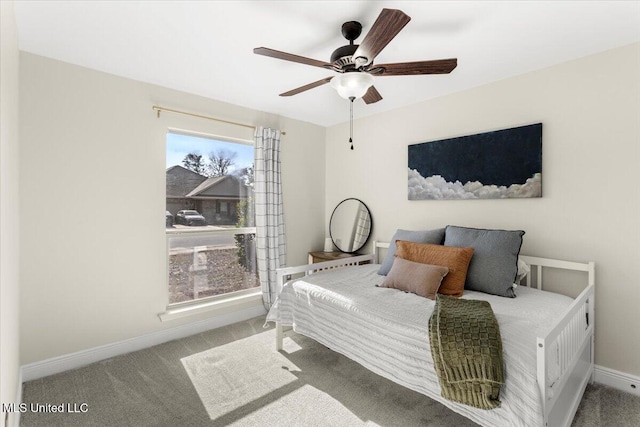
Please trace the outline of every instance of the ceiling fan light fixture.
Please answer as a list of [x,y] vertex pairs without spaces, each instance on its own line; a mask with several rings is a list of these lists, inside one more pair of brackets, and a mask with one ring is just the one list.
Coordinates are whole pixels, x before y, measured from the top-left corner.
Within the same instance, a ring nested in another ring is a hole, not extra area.
[[346,73],[336,76],[331,79],[331,85],[338,93],[342,98],[349,99],[355,99],[362,98],[367,92],[374,82],[374,77],[368,73],[362,72],[349,72],[351,73]]

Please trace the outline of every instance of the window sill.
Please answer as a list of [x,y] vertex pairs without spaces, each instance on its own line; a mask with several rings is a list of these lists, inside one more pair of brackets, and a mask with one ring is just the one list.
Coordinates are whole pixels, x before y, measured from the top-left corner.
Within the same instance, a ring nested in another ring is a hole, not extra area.
[[255,291],[248,293],[244,293],[240,295],[231,296],[212,301],[208,301],[200,303],[196,303],[185,306],[177,307],[168,307],[166,311],[158,315],[159,319],[164,322],[195,315],[218,310],[243,304],[254,302],[257,304],[262,304],[262,293],[260,289],[256,289]]

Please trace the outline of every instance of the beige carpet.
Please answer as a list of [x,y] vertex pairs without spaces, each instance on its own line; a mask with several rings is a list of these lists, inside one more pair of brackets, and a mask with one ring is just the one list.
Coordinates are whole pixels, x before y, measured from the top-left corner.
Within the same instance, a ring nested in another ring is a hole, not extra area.
[[[88,403],[89,412],[80,414],[26,413],[22,415],[22,426],[105,426],[160,427],[219,426],[447,426],[463,427],[476,425],[429,398],[407,389],[370,372],[354,362],[303,336],[295,335],[285,340],[285,350],[280,353],[274,352],[274,331],[261,329],[265,318],[258,318],[114,358],[85,367],[26,383],[22,400],[27,403]],[[577,427],[592,426],[640,426],[640,398],[597,385],[588,387],[573,425]]]
[[476,425],[419,394],[406,389],[369,372],[354,362],[331,351],[306,337],[295,335],[284,340],[284,350],[281,354],[274,351],[274,332],[270,331],[184,358],[182,362],[211,419],[222,425],[247,426],[265,425],[270,426],[405,426],[416,425],[433,426]]

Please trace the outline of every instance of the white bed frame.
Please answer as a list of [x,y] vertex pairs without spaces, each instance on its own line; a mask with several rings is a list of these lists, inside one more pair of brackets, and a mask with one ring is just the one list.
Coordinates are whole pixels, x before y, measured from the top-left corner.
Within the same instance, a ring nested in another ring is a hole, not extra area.
[[[594,381],[595,270],[595,262],[583,263],[565,261],[521,255],[520,259],[529,265],[531,273],[526,276],[525,285],[532,287],[532,277],[535,277],[535,288],[542,289],[543,283],[543,268],[551,268],[586,272],[588,277],[587,287],[576,297],[561,319],[543,335],[537,338],[537,382],[542,397],[543,419],[543,426],[554,427],[558,426],[569,427],[574,417],[588,382]],[[389,243],[374,242],[374,253],[350,258],[278,269],[277,271],[278,295],[287,279],[292,275],[301,274],[307,275],[318,271],[357,265],[363,262],[378,262],[380,249],[388,249]],[[280,351],[283,347],[284,330],[282,324],[276,323],[276,350]],[[551,360],[558,360],[559,370],[556,364],[555,369],[560,377],[549,384],[547,372],[551,365]],[[588,324],[585,329],[585,318]],[[552,359],[552,352],[556,353]]]

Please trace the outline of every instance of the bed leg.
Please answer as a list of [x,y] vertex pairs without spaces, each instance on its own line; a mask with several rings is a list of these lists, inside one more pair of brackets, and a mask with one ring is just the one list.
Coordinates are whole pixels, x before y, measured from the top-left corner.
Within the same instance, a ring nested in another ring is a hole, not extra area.
[[276,328],[275,326],[276,334],[276,351],[281,351],[283,348],[283,327],[281,323],[280,322],[276,322]]
[[591,339],[591,363],[592,367],[590,379],[590,384],[594,385],[596,381],[595,374],[595,350],[594,352],[595,346],[595,334],[596,333],[592,332]]

